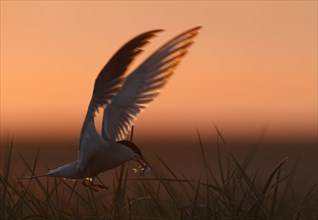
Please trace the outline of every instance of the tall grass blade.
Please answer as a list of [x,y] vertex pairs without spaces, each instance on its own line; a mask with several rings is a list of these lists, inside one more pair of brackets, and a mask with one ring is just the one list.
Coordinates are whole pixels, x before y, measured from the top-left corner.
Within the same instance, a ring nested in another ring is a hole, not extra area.
[[195,196],[194,201],[192,205],[192,208],[191,217],[194,218],[196,209],[197,209],[197,206],[199,194],[199,190],[201,182],[201,175],[199,178],[195,192]]
[[8,182],[9,178],[10,169],[12,156],[13,144],[13,137],[12,137],[10,145],[8,150],[10,151],[6,157],[6,162],[4,168],[5,169],[4,176],[4,185],[2,191],[2,196],[1,213],[2,219],[6,219],[7,214],[6,212],[7,206],[6,208],[7,203],[7,199],[8,193],[7,186],[9,185],[5,184]]
[[279,167],[278,172],[276,176],[276,180],[274,192],[272,201],[271,210],[271,216],[274,216],[275,212],[275,208],[277,201],[277,195],[278,189],[280,178],[281,167],[280,169]]
[[[35,173],[35,168],[36,166],[39,153],[39,151],[37,151],[37,152],[34,163],[33,162],[33,166],[31,169],[31,167],[24,158],[21,154],[18,154],[22,160],[27,169],[31,172],[32,175],[36,174]],[[31,178],[29,181],[28,187],[30,184],[32,179],[34,179],[37,183],[44,194],[44,195],[46,194],[45,190],[46,192],[45,188],[39,179],[40,178]]]
[[[260,209],[263,205],[263,202],[266,196],[266,194],[268,190],[273,178],[278,171],[279,171],[281,167],[288,159],[289,158],[286,158],[282,160],[276,167],[269,177],[262,191],[261,195],[258,200],[258,202],[256,206],[255,213],[255,219],[257,219],[259,214]],[[268,214],[270,214],[269,212]]]
[[202,141],[201,136],[198,129],[197,130],[197,135],[199,142],[200,149],[201,153],[201,156],[203,160],[203,163],[206,176],[208,176],[208,163],[205,155],[205,151],[203,146],[203,142]]
[[[318,183],[317,183],[315,184],[314,184],[306,194],[304,199],[303,200],[298,206],[294,214],[293,213],[293,218],[291,219],[296,220],[301,219],[301,215],[305,206],[307,202],[309,202],[313,193],[318,194]],[[316,193],[315,191],[316,189]]]

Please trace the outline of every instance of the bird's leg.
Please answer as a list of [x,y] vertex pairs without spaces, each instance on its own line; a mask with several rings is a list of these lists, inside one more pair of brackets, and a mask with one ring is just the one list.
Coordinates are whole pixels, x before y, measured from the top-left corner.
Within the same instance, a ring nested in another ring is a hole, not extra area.
[[[81,183],[86,187],[93,189],[95,192],[96,190],[96,189],[92,187],[92,183],[93,179],[88,177],[84,179],[83,179]],[[87,181],[90,183],[85,182]]]
[[[91,181],[93,187],[97,187],[101,189],[109,189],[109,187],[108,187],[103,184],[94,184],[92,179],[92,183]],[[97,175],[98,180],[102,183],[102,182]]]
[[[83,179],[82,182],[83,185],[91,189],[96,192],[100,192],[101,190],[99,189],[108,189],[108,187],[101,184],[94,184],[93,182],[93,178],[88,178],[90,177]],[[89,182],[87,185],[86,180],[90,181]]]

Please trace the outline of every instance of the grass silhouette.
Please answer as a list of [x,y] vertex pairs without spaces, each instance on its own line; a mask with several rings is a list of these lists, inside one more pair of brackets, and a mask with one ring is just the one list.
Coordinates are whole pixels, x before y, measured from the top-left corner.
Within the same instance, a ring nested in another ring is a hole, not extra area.
[[117,171],[112,184],[112,191],[105,190],[106,196],[83,187],[76,181],[71,181],[58,178],[36,178],[26,181],[19,181],[27,173],[34,174],[40,152],[36,153],[33,163],[28,163],[23,156],[18,154],[26,172],[19,172],[11,167],[13,155],[13,138],[7,149],[3,169],[0,174],[0,207],[1,219],[316,219],[318,215],[318,187],[316,183],[301,197],[295,195],[292,186],[292,179],[295,168],[286,173],[284,169],[284,165],[288,159],[283,157],[277,164],[273,164],[272,172],[268,174],[263,184],[257,184],[256,180],[259,174],[257,170],[251,173],[247,171],[255,151],[250,151],[244,160],[239,161],[227,147],[221,132],[217,129],[217,146],[218,172],[213,172],[206,151],[206,146],[203,145],[199,131],[197,133],[203,166],[202,172],[198,179],[192,179],[183,174],[176,174],[163,159],[157,156],[158,165],[151,174],[145,177],[140,177],[132,174],[129,163],[122,165]]

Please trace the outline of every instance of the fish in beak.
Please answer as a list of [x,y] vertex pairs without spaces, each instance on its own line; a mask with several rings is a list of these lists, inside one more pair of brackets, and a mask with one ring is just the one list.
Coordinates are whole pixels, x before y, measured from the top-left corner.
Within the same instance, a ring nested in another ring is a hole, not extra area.
[[147,174],[152,170],[150,166],[143,157],[138,155],[136,158],[136,160],[140,165],[138,168],[134,168],[132,169],[135,174],[140,174],[138,175],[143,176]]

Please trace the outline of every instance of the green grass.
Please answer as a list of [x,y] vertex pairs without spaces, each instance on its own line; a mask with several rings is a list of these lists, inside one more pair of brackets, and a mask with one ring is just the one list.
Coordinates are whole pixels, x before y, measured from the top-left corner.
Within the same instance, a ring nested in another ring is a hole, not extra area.
[[283,158],[280,162],[272,165],[272,172],[268,174],[262,184],[256,183],[259,176],[258,170],[249,171],[250,163],[255,151],[251,151],[244,160],[239,161],[227,147],[223,137],[217,128],[217,149],[215,153],[218,157],[218,172],[212,171],[206,151],[207,147],[203,145],[198,131],[198,141],[202,159],[203,167],[200,177],[196,179],[189,178],[185,175],[175,173],[163,159],[157,156],[158,165],[150,175],[143,177],[132,175],[128,163],[120,167],[117,171],[113,181],[112,190],[106,190],[100,193],[94,192],[88,188],[84,188],[78,181],[71,181],[58,178],[36,178],[29,181],[18,181],[27,174],[34,174],[37,163],[39,152],[35,155],[34,161],[30,163],[19,154],[19,158],[25,169],[17,171],[11,165],[14,152],[12,140],[7,149],[0,176],[0,207],[1,219],[174,219],[307,219],[317,219],[318,213],[318,188],[317,183],[307,190],[305,194],[296,196],[292,186],[293,169],[287,173],[284,166],[288,158]]

